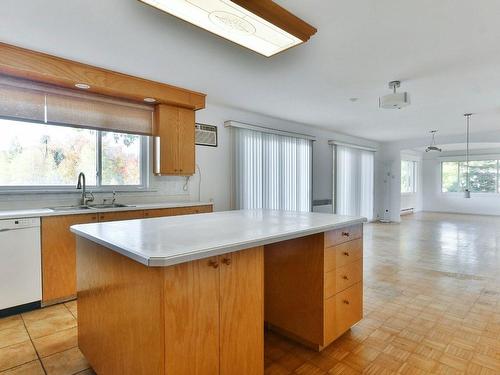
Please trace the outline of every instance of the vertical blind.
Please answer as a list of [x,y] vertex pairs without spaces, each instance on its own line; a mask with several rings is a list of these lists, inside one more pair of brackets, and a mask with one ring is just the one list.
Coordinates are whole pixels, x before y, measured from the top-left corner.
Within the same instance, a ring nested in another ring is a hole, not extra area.
[[233,128],[234,146],[234,166],[235,206],[239,209],[248,209],[261,208],[300,211],[311,211],[312,177],[312,141],[310,140],[240,128]]
[[374,179],[374,152],[367,150],[341,145],[334,145],[334,166],[336,169],[334,174],[335,178],[335,205],[337,214],[359,216],[366,217],[369,221],[373,220]]
[[0,118],[10,119],[100,130],[146,135],[152,135],[153,113],[153,106],[141,104],[95,94],[60,88],[52,86],[4,76],[0,74]]

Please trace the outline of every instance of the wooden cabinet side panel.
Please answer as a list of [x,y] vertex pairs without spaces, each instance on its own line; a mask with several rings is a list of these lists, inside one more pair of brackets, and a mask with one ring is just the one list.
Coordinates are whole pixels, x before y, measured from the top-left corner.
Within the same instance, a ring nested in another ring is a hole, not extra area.
[[44,304],[55,302],[76,296],[76,242],[74,234],[70,232],[70,226],[78,224],[83,224],[97,221],[97,214],[87,214],[85,215],[71,215],[63,216],[43,217],[41,221],[41,241],[42,263],[42,283],[43,287],[42,300]]
[[185,175],[193,175],[195,172],[195,112],[192,110],[181,108],[179,110],[178,134],[179,166],[180,174]]
[[219,373],[219,269],[212,266],[210,262],[217,262],[217,257],[175,265],[164,269],[165,339],[165,375],[215,375]]
[[265,246],[265,321],[276,327],[312,344],[319,345],[323,344],[324,267],[323,262],[324,244],[323,233],[295,239]]
[[154,135],[160,139],[159,150],[156,141],[154,144],[154,148],[155,159],[159,158],[160,163],[159,170],[154,170],[154,174],[171,175],[177,173],[179,162],[178,158],[179,154],[178,130],[179,116],[179,108],[172,106],[160,104],[155,107]]
[[111,374],[134,375],[140,374],[157,375],[164,374],[164,363],[163,276],[160,268],[147,267],[86,239],[77,236],[78,320],[78,345],[97,374]]
[[220,375],[262,375],[264,371],[264,328],[263,324],[264,318],[264,268],[263,247],[257,247],[220,256],[220,289],[221,293],[220,304]]

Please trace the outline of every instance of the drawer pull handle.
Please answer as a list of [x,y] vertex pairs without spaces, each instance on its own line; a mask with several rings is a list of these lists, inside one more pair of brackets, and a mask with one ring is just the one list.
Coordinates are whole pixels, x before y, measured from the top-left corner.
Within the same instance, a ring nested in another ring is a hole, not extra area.
[[349,301],[347,300],[343,300],[343,303],[347,305],[349,305]]
[[349,237],[350,235],[350,233],[348,232],[342,232],[342,236]]
[[223,258],[222,263],[226,265],[230,265],[231,263],[231,259],[229,258]]
[[217,267],[218,269],[219,264],[218,262],[214,260],[210,260],[209,262],[209,266],[210,266],[216,269]]
[[348,256],[349,256],[349,252],[344,252],[343,255]]
[[346,275],[344,275],[343,278],[345,280],[349,280],[348,276]]

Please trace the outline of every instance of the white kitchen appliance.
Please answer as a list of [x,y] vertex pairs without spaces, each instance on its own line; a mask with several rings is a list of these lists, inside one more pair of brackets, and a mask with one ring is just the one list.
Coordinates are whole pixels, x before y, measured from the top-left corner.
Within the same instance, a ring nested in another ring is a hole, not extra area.
[[21,218],[0,220],[0,316],[32,309],[39,307],[42,296],[41,261],[40,218]]

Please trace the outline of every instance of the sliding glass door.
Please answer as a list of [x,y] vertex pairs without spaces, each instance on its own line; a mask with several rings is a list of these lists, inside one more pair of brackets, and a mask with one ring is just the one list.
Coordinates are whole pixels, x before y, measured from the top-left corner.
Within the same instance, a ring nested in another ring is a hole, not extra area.
[[373,220],[374,180],[374,151],[345,145],[335,144],[333,153],[334,161],[334,191],[335,213],[345,215],[361,216],[366,217],[369,221]]
[[240,128],[234,128],[234,185],[235,199],[234,206],[238,209],[244,209],[261,208],[300,211],[311,211],[312,177],[312,140],[281,135]]

